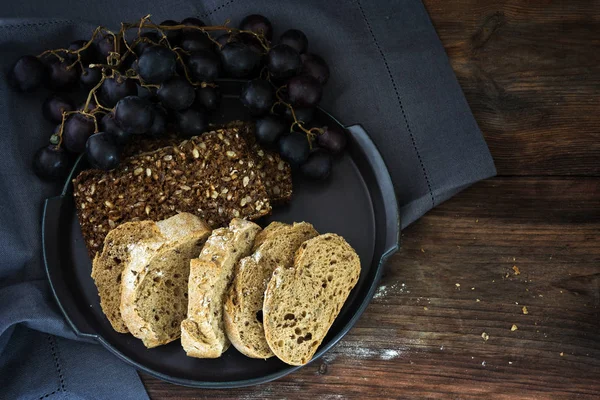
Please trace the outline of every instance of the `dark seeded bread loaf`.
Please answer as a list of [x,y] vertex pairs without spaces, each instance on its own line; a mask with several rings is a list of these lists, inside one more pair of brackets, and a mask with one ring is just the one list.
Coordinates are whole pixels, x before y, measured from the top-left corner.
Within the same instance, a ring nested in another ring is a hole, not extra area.
[[234,346],[239,351],[249,357],[265,359],[274,356],[266,341],[260,314],[263,308],[264,293],[276,267],[287,268],[292,266],[295,252],[303,242],[318,235],[318,233],[311,224],[304,222],[291,225],[273,222],[257,237],[254,254],[244,258],[237,264],[234,281],[228,293],[224,308],[224,320],[227,336]]
[[102,310],[115,330],[121,333],[127,333],[128,329],[123,322],[120,311],[121,291],[121,275],[124,267],[130,258],[128,247],[133,244],[151,239],[162,240],[163,237],[157,225],[152,221],[142,221],[125,223],[110,231],[106,237],[102,251],[97,254],[93,261],[91,275],[98,289]]
[[302,244],[295,255],[293,268],[277,267],[266,290],[263,308],[264,329],[267,343],[275,355],[283,361],[292,365],[304,365],[310,361],[327,333],[352,289],[356,284],[360,275],[360,260],[353,248],[340,236],[333,234],[325,234],[309,240]]
[[210,233],[210,228],[200,219],[190,214],[184,213],[157,223],[161,232],[166,240],[158,241],[152,240],[139,242],[129,246],[130,260],[125,266],[122,276],[120,309],[124,323],[132,334],[143,341],[145,346],[149,348],[168,343],[180,337],[180,323],[187,315],[188,297],[188,282],[191,259],[199,255],[203,245]]
[[193,213],[203,219],[212,227],[226,226],[233,217],[255,219],[270,213],[271,207],[266,190],[246,142],[236,128],[209,132],[182,142],[176,146],[165,147],[152,152],[139,154],[124,160],[118,168],[112,171],[88,170],[82,172],[74,181],[74,197],[84,239],[92,257],[101,249],[106,233],[125,222],[144,220],[161,220],[181,212]]
[[188,287],[189,298],[187,318],[181,323],[181,343],[188,356],[202,358],[217,358],[230,346],[225,333],[223,323],[223,305],[225,294],[233,276],[234,265],[242,258],[250,254],[255,236],[260,230],[259,226],[251,222],[239,219],[233,219],[228,228],[220,228],[214,231],[206,242],[199,257],[190,261],[190,275]]

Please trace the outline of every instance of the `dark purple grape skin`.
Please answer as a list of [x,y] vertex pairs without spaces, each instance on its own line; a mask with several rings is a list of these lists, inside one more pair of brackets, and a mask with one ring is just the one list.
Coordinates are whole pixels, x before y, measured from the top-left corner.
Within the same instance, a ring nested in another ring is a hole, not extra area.
[[207,25],[203,21],[197,18],[193,17],[188,17],[181,21],[181,25],[192,26],[202,27]]
[[45,64],[36,57],[31,55],[26,55],[17,60],[11,69],[8,75],[9,84],[16,90],[23,92],[30,92],[35,90],[41,86],[47,79],[47,69]]
[[147,132],[152,125],[154,116],[154,111],[151,103],[136,96],[129,96],[120,100],[115,107],[114,110],[115,119],[119,126],[127,132],[134,134],[143,134]]
[[144,87],[139,85],[135,85],[137,86],[137,96],[148,101],[153,102],[158,102],[157,91],[158,90],[154,87]]
[[289,125],[279,118],[272,115],[268,115],[257,119],[255,133],[257,140],[264,145],[274,145],[285,132],[289,129]]
[[199,135],[206,131],[208,127],[208,118],[204,111],[189,109],[175,114],[176,125],[179,135],[183,137],[188,138]]
[[195,91],[193,86],[186,80],[180,77],[176,77],[163,83],[157,91],[157,95],[163,105],[167,108],[179,111],[189,108],[193,104],[195,97]]
[[[167,38],[172,47],[178,44],[181,36],[181,31],[179,30],[165,30],[163,29],[164,34],[168,37]],[[176,21],[172,20],[166,20],[162,22],[158,25],[169,26],[174,26],[179,25],[181,24]]]
[[240,42],[231,42],[221,48],[221,57],[224,71],[229,76],[236,78],[245,78],[257,73],[263,57],[258,53],[252,50],[247,44]]
[[[315,109],[313,108],[294,108],[294,112],[297,120],[306,124],[311,123],[314,117]],[[285,107],[284,115],[289,121],[293,122],[294,120],[291,111],[290,107]]]
[[295,29],[289,29],[283,33],[280,37],[279,43],[288,45],[298,52],[299,54],[306,53],[308,46],[308,40],[306,36],[302,31]]
[[102,77],[102,71],[98,68],[92,68],[86,67],[81,71],[79,79],[80,85],[85,89],[89,90],[96,86],[100,81]]
[[[79,53],[80,60],[84,66],[88,66],[90,64],[95,62],[98,56],[96,47],[95,43],[91,43],[89,47]],[[80,49],[85,46],[89,42],[86,40],[75,40],[69,45],[68,50],[75,51]],[[76,55],[72,54],[71,53],[70,57],[73,61],[76,59]]]
[[247,45],[252,50],[259,54],[263,55],[266,54],[266,50],[256,36],[248,33],[241,33],[236,36],[237,41],[239,41]]
[[79,73],[76,66],[69,67],[71,66],[71,62],[67,60],[61,62],[61,61],[56,58],[50,58],[47,63],[48,73],[48,77],[47,84],[50,89],[60,91],[68,91],[76,87],[79,77]]
[[154,115],[154,119],[152,125],[146,133],[148,136],[155,137],[160,137],[165,135],[167,131],[167,113],[165,109],[161,106],[156,103],[153,107]]
[[272,75],[276,78],[289,78],[299,73],[302,67],[302,63],[299,54],[291,47],[285,44],[278,44],[270,49],[267,55],[267,67]]
[[252,114],[257,116],[267,113],[275,102],[275,95],[272,86],[268,81],[260,79],[256,79],[248,82],[242,90],[240,97],[241,102],[249,109]]
[[111,52],[114,52],[114,39],[111,35],[107,35],[97,42],[97,48],[101,62],[104,63]]
[[158,45],[161,37],[157,32],[151,31],[149,32],[145,32],[140,35],[140,41],[133,47],[133,51],[135,52],[138,57],[141,56],[146,49]]
[[81,153],[85,150],[85,146],[88,138],[94,133],[95,129],[94,118],[90,116],[86,116],[81,114],[73,114],[66,121],[63,130],[63,144],[67,150],[73,153]]
[[301,54],[302,66],[301,74],[311,76],[317,79],[321,85],[325,85],[330,77],[330,71],[328,66],[326,62],[319,56],[311,53]]
[[146,83],[157,84],[164,82],[173,76],[175,72],[176,62],[176,56],[174,52],[167,48],[162,46],[153,46],[146,49],[139,57],[137,65],[137,70],[140,76]]
[[323,134],[318,134],[317,138],[317,142],[319,146],[327,150],[333,154],[337,154],[341,153],[347,144],[347,135],[345,131],[341,128],[337,126],[327,126],[323,127]]
[[279,143],[279,154],[289,163],[291,167],[295,169],[301,166],[308,158],[310,151],[310,147],[307,139],[304,133],[300,133],[294,132],[280,138]]
[[305,108],[309,107],[313,107],[317,105],[321,99],[322,95],[322,86],[316,78],[306,75],[299,75],[301,76],[296,76],[290,79],[287,86],[287,93],[289,100],[293,106],[301,107]]
[[239,27],[241,30],[245,30],[250,31],[264,35],[266,39],[270,41],[272,38],[273,30],[271,22],[265,17],[261,15],[253,14],[245,17],[240,23]]
[[86,143],[86,155],[87,159],[94,169],[111,170],[117,167],[120,162],[119,147],[113,136],[105,132],[98,132],[89,137]]
[[126,78],[122,76],[114,76],[116,77],[106,79],[101,86],[99,92],[102,104],[110,108],[114,107],[119,100],[128,96],[133,96],[137,94],[137,87],[135,81]]
[[50,181],[64,178],[69,171],[69,157],[66,151],[63,149],[53,145],[49,145],[41,148],[35,153],[33,163],[33,169],[35,173],[39,178]]
[[182,32],[180,47],[189,53],[194,52],[202,50],[213,50],[214,44],[208,36],[204,32],[197,30],[189,30]]
[[71,99],[61,95],[54,94],[48,97],[44,102],[42,106],[42,113],[44,117],[49,121],[55,123],[62,123],[62,116],[63,112],[73,111],[75,107]]
[[221,60],[214,52],[206,50],[202,50],[193,53],[189,56],[186,63],[192,79],[198,82],[211,82],[217,79],[221,72]]
[[300,169],[303,175],[308,178],[318,180],[322,180],[328,178],[330,175],[332,167],[332,159],[331,155],[326,152],[322,150],[318,150],[313,152],[309,155],[307,160],[302,165]]
[[131,134],[127,132],[117,124],[113,112],[104,115],[100,121],[99,124],[100,131],[105,132],[111,135],[115,140],[118,145],[124,145],[130,140]]
[[218,88],[208,86],[204,88],[200,87],[196,90],[196,98],[194,104],[195,106],[208,111],[213,111],[217,110],[220,104],[221,98],[221,94]]

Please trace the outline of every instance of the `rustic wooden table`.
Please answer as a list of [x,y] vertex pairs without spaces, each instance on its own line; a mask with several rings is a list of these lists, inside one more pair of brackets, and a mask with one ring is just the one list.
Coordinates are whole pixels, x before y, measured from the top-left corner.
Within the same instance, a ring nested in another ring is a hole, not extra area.
[[426,215],[402,233],[402,249],[392,260],[371,305],[351,331],[326,357],[281,380],[251,388],[215,391],[177,387],[144,375],[143,379],[151,398],[287,399],[482,398],[599,398],[600,386],[600,1],[425,0],[426,6],[496,162],[498,177],[477,184]]

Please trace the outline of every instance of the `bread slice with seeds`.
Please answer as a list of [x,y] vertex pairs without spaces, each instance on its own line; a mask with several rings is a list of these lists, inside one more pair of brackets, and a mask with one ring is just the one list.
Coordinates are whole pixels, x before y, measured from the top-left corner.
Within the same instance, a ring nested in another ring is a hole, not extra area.
[[322,342],[351,291],[358,281],[361,269],[359,257],[351,246],[340,236],[333,234],[324,234],[309,240],[302,244],[295,255],[293,267],[289,268],[282,266],[276,268],[266,290],[263,311],[265,337],[270,348],[279,359],[291,365],[303,365],[309,362]]
[[224,308],[224,318],[225,328],[228,338],[237,350],[249,357],[265,359],[274,356],[265,339],[261,315],[263,307],[264,294],[273,272],[276,267],[288,268],[292,266],[294,254],[303,242],[319,234],[310,223],[303,222],[290,225],[277,222],[273,222],[258,235],[255,244],[254,253],[250,256],[244,258],[237,264],[234,281],[228,293]]
[[132,335],[142,340],[146,347],[151,348],[168,343],[180,337],[180,323],[186,317],[188,302],[188,282],[191,259],[199,255],[205,242],[211,231],[206,223],[194,215],[187,213],[182,213],[157,223],[163,237],[158,240],[152,239],[129,245],[130,259],[126,264],[122,275],[120,309],[123,320]]
[[227,289],[231,282],[235,265],[241,258],[250,254],[255,237],[260,230],[259,226],[254,223],[240,219],[233,219],[227,228],[220,228],[214,231],[206,242],[199,257],[190,261],[190,274],[188,288],[189,297],[187,318],[181,323],[181,343],[188,356],[200,358],[218,358],[229,346],[229,342],[225,334],[223,323],[223,303]]
[[94,280],[99,293],[101,308],[114,329],[121,333],[127,333],[128,329],[122,319],[120,310],[121,292],[121,276],[125,265],[129,262],[130,258],[128,247],[139,242],[151,240],[162,240],[163,236],[157,224],[152,221],[141,221],[137,222],[129,222],[121,225],[110,231],[107,235],[101,252],[97,253],[93,261],[91,275]]

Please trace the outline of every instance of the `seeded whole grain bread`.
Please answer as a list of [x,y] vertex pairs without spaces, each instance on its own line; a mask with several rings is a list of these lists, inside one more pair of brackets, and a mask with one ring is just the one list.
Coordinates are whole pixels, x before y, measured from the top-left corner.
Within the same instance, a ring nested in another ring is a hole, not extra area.
[[[238,129],[239,133],[247,142],[250,148],[250,152],[256,162],[256,166],[265,186],[271,204],[282,204],[288,202],[291,198],[293,189],[292,184],[292,178],[290,165],[281,158],[278,152],[264,148],[257,143],[255,136],[255,123],[252,121],[233,121],[221,127],[224,129]],[[130,142],[124,149],[122,156],[123,158],[141,153],[155,150],[163,147],[176,145],[182,141],[174,134],[160,138],[149,138],[139,135],[134,136]]]
[[145,220],[161,220],[181,212],[193,213],[206,221],[211,227],[226,226],[232,218],[256,219],[270,213],[271,205],[255,161],[249,152],[247,143],[236,128],[212,131],[182,142],[176,146],[168,146],[157,150],[136,155],[124,160],[118,168],[112,171],[88,170],[81,172],[74,182],[74,197],[83,236],[92,258],[101,247],[108,231],[125,222]]
[[289,268],[293,265],[295,253],[303,242],[319,234],[310,223],[303,222],[290,225],[277,222],[273,222],[258,235],[253,254],[240,260],[236,266],[235,277],[227,296],[224,308],[224,318],[225,330],[229,339],[237,350],[248,357],[265,359],[274,356],[266,341],[262,322],[259,318],[263,308],[264,294],[275,268]]
[[190,267],[190,260],[200,254],[203,245],[211,231],[208,225],[194,215],[187,213],[182,213],[166,220],[156,222],[162,234],[162,238],[138,242],[129,246],[130,258],[126,264],[122,274],[120,311],[124,322],[132,335],[142,340],[146,347],[151,348],[168,343],[180,337],[180,323],[187,315],[188,297],[188,282]]
[[292,365],[304,365],[310,361],[327,333],[352,289],[356,284],[360,275],[360,260],[353,248],[340,236],[333,234],[324,234],[309,240],[302,244],[295,255],[293,267],[288,269],[282,266],[276,268],[266,290],[263,308],[264,329],[267,342],[274,354],[283,361]]
[[157,224],[152,221],[126,222],[110,231],[105,239],[102,251],[97,253],[93,261],[91,275],[94,280],[98,290],[102,310],[116,332],[125,333],[129,332],[120,314],[121,288],[121,275],[125,265],[130,260],[128,246],[143,241],[152,239],[161,240],[163,236]]
[[189,297],[187,318],[181,323],[181,343],[188,356],[200,358],[218,358],[229,346],[229,342],[225,334],[223,323],[223,307],[226,291],[232,279],[235,264],[242,258],[250,254],[256,234],[260,231],[260,227],[252,222],[239,219],[233,219],[228,228],[221,228],[214,230],[206,242],[199,257],[190,261],[190,272],[188,288]]

